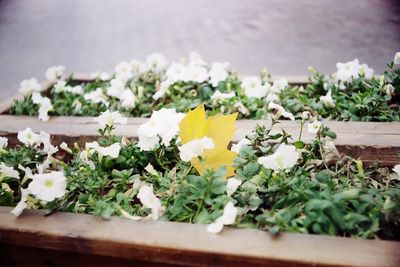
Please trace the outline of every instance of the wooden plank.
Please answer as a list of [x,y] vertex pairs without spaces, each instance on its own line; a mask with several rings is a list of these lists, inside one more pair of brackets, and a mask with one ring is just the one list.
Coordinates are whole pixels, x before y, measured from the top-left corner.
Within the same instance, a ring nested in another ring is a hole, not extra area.
[[58,212],[47,217],[42,216],[39,212],[29,211],[17,218],[10,214],[11,208],[0,207],[0,243],[43,249],[51,251],[60,251],[126,259],[139,260],[158,263],[179,264],[193,266],[214,266],[218,265],[231,266],[332,266],[400,266],[400,242],[355,239],[336,237],[284,233],[275,238],[260,230],[227,228],[217,235],[206,232],[206,226],[172,222],[132,221],[116,218],[106,220],[89,215]]

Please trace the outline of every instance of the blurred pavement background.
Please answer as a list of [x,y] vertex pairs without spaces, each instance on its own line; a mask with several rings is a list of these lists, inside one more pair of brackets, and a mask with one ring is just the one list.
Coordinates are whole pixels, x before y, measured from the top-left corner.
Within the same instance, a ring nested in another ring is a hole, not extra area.
[[0,101],[10,97],[16,92],[22,79],[35,77],[40,81],[44,79],[44,73],[47,67],[58,64],[66,65],[68,71],[81,72],[93,72],[97,70],[112,71],[114,66],[121,60],[142,59],[152,52],[162,52],[169,60],[177,60],[192,51],[198,51],[208,61],[230,61],[231,67],[243,74],[257,74],[264,66],[273,74],[285,74],[294,75],[307,74],[307,67],[311,65],[325,73],[333,72],[337,61],[348,61],[357,58],[371,66],[379,73],[384,70],[386,64],[400,48],[400,1],[392,0],[308,0],[251,0],[138,0],[134,1],[110,0],[91,1],[87,0],[0,0]]

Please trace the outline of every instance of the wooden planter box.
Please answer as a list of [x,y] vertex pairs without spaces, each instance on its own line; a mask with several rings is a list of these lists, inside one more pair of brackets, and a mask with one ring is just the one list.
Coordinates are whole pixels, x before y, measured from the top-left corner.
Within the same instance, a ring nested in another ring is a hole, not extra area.
[[46,217],[39,212],[29,211],[17,218],[10,214],[10,208],[0,206],[0,253],[3,266],[144,266],[173,266],[177,265],[194,266],[382,266],[400,266],[400,242],[355,239],[335,237],[285,233],[273,238],[266,232],[258,230],[226,228],[217,236],[206,231],[206,226],[171,222],[132,221],[116,218],[105,220],[91,215],[75,214],[59,212]]
[[[367,164],[380,160],[382,166],[391,166],[400,163],[400,159],[398,153],[400,150],[400,123],[396,122],[353,122],[331,121],[324,121],[324,124],[337,133],[338,138],[334,141],[340,151],[361,159]],[[0,134],[4,136],[11,136],[15,133],[28,127],[30,127],[35,131],[43,130],[53,135],[61,135],[60,138],[72,141],[81,136],[86,136],[86,140],[98,135],[98,125],[93,121],[94,117],[60,116],[52,116],[48,122],[42,122],[35,117],[29,116],[23,116],[7,115],[10,109],[14,99],[19,99],[24,96],[18,93],[16,96],[0,104]],[[257,124],[266,125],[270,125],[272,122],[265,120],[240,120],[236,123],[238,130],[233,141],[237,142],[252,131]],[[119,135],[130,137],[136,137],[136,133],[138,126],[147,120],[144,118],[135,118],[133,117],[128,119],[128,125],[117,125],[115,133]],[[300,130],[300,122],[281,121],[276,130],[281,128],[290,133],[296,138],[299,134]],[[309,82],[307,76],[276,76],[272,79],[286,78],[291,85],[305,85]],[[94,80],[90,76],[90,74],[73,74],[76,81],[86,82]],[[44,91],[49,90],[53,86],[51,82],[46,81],[41,84]],[[313,137],[305,130],[303,133],[303,140],[308,141]]]
[[[70,266],[74,264],[78,266],[172,266],[176,265],[199,266],[371,266],[400,266],[400,242],[355,239],[347,238],[285,233],[273,238],[266,232],[258,230],[227,228],[217,235],[208,233],[205,226],[171,222],[132,221],[124,219],[115,218],[108,220],[89,215],[58,212],[46,217],[39,211],[27,211],[18,218],[10,214],[11,208],[0,206],[0,244],[1,266]],[[382,166],[392,166],[400,162],[397,154],[400,150],[400,123],[350,122],[326,121],[325,124],[337,133],[338,137],[335,142],[340,151],[362,159],[368,165],[378,160]],[[52,135],[54,144],[79,142],[81,143],[98,138],[98,124],[93,121],[93,117],[53,117],[47,122],[40,121],[35,117],[7,115],[0,116],[0,136],[8,136],[10,145],[17,145],[16,133],[30,126],[35,131],[44,130]],[[238,120],[237,124],[238,130],[233,141],[238,141],[253,130],[256,124],[271,125],[269,120]],[[130,137],[136,137],[137,127],[147,119],[139,118],[128,118],[128,125],[116,125],[115,134]],[[281,128],[292,134],[295,139],[301,130],[299,122],[281,121],[275,130]],[[8,111],[12,103],[12,99],[0,105],[0,114]],[[309,141],[312,137],[305,130],[303,140]]]

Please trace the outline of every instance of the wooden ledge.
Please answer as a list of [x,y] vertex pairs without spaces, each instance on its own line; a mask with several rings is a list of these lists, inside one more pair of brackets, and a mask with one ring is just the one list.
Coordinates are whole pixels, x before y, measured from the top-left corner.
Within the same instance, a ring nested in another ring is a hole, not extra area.
[[[226,227],[220,234],[216,235],[206,232],[206,226],[171,222],[132,221],[118,218],[106,220],[91,215],[77,214],[59,212],[46,217],[39,212],[29,211],[17,218],[10,214],[11,208],[5,207],[0,207],[0,243],[6,248],[8,243],[17,246],[38,248],[50,251],[60,251],[90,255],[94,257],[99,256],[104,256],[134,260],[144,260],[149,262],[198,266],[213,266],[217,265],[242,266],[247,265],[260,266],[365,266],[400,266],[400,242],[355,239],[347,238],[285,233],[274,238],[264,231],[247,229],[238,229]],[[19,256],[23,261],[23,255]]]

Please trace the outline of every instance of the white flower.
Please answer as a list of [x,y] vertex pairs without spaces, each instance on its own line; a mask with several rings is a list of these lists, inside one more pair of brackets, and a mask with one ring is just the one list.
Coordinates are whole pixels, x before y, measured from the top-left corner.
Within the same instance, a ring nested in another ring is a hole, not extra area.
[[308,132],[312,134],[317,134],[318,131],[322,125],[322,123],[318,121],[315,121],[311,123],[308,123]]
[[258,163],[263,165],[265,168],[274,170],[275,171],[283,170],[287,170],[293,167],[297,162],[300,157],[300,154],[293,145],[291,145],[281,144],[275,152],[271,155],[266,156],[258,158]]
[[249,139],[245,138],[244,138],[237,143],[238,144],[233,144],[230,150],[238,154],[239,154],[240,150],[243,146],[250,145],[251,145],[251,141]]
[[28,189],[21,189],[21,197],[20,201],[16,206],[11,212],[13,215],[17,216],[21,215],[24,209],[28,207],[27,202],[26,204],[28,194],[30,193]]
[[278,94],[277,96],[275,93],[269,93],[266,98],[266,101],[267,103],[272,102],[278,102],[279,100]]
[[158,111],[154,111],[148,121],[139,127],[137,132],[139,139],[138,145],[141,150],[147,151],[152,149],[159,143],[160,137],[162,144],[168,146],[173,138],[178,134],[179,130],[179,124],[185,115],[186,114],[181,113],[177,113],[175,109],[166,109],[164,108]]
[[209,224],[207,228],[207,231],[211,233],[219,233],[222,229],[224,225],[230,225],[235,223],[236,218],[238,211],[238,210],[234,205],[232,202],[228,202],[224,208],[223,215],[217,219],[214,223]]
[[112,158],[116,158],[118,157],[120,152],[121,146],[119,143],[115,143],[109,146],[105,147],[100,146],[97,141],[93,142],[90,142],[86,143],[86,149],[87,149],[91,152],[89,153],[93,153],[96,151],[101,157],[104,156],[108,156]]
[[5,137],[0,137],[0,149],[2,149],[6,147],[7,147],[8,143],[8,139]]
[[[1,162],[0,165],[0,178],[3,178],[6,177],[19,179],[19,172],[17,171],[12,167],[7,166],[5,163]],[[2,179],[0,179],[1,182]]]
[[107,88],[107,95],[110,96],[115,97],[121,100],[123,92],[126,90],[126,82],[120,79],[114,79],[110,81],[110,86],[111,87]]
[[115,67],[116,79],[118,80],[122,80],[120,81],[126,82],[133,77],[132,68],[131,64],[127,62],[121,62]]
[[209,78],[207,69],[205,67],[199,66],[189,65],[187,68],[187,73],[188,77],[186,78],[190,81],[193,81],[199,83],[201,83],[207,81],[208,79]]
[[208,74],[210,78],[210,83],[213,87],[217,87],[219,83],[219,82],[224,81],[227,79],[229,74],[227,70],[229,63],[213,63],[211,66],[211,68]]
[[152,164],[151,166],[150,162],[145,168],[145,169],[149,174],[157,176],[159,175],[158,173],[154,168]]
[[19,169],[25,172],[24,178],[26,177],[30,177],[34,174],[32,174],[32,170],[28,167],[25,167],[20,164],[18,165],[18,169]]
[[393,95],[395,91],[395,89],[393,85],[391,84],[386,84],[383,89],[384,89],[385,94],[389,95]]
[[368,67],[368,65],[364,64],[360,65],[359,60],[357,59],[352,60],[354,61],[350,61],[346,63],[344,63],[338,62],[336,65],[337,69],[336,78],[338,81],[349,82],[360,77],[360,75],[364,75],[366,79],[371,79],[374,73],[373,69]]
[[295,119],[292,113],[285,111],[285,109],[281,106],[272,102],[270,102],[268,106],[269,109],[272,110],[276,110],[275,118],[278,119],[282,116],[291,120],[294,121]]
[[130,62],[131,68],[131,72],[133,73],[133,77],[136,79],[142,74],[146,71],[145,68],[145,64],[141,61],[135,59]]
[[30,78],[32,79],[23,80],[20,84],[19,92],[23,93],[25,95],[31,94],[33,92],[38,92],[42,90],[41,86],[40,85],[35,78]]
[[168,62],[166,58],[161,54],[157,53],[154,53],[146,57],[145,64],[145,68],[147,71],[151,71],[157,74],[158,74],[165,70],[168,64]]
[[288,87],[288,83],[286,79],[279,79],[274,81],[272,86],[271,87],[270,92],[277,94],[278,94]]
[[260,99],[261,98],[265,97],[268,93],[270,89],[270,84],[268,84],[262,85],[261,80],[257,77],[253,76],[251,77],[246,77],[242,80],[241,85],[241,86],[244,90],[244,94],[248,97],[252,97]]
[[51,155],[57,152],[58,150],[58,148],[52,145],[51,142],[50,134],[47,133],[43,131],[41,131],[39,135],[37,143],[39,144],[43,144],[43,149],[41,150],[49,155]]
[[127,124],[127,118],[123,117],[118,111],[112,112],[111,112],[108,110],[104,111],[106,112],[101,113],[101,115],[96,118],[94,118],[94,121],[99,123],[100,127],[103,128],[107,126],[105,125],[112,126],[115,124]]
[[130,89],[127,89],[122,93],[121,98],[121,106],[125,108],[134,108],[136,105],[136,97]]
[[211,97],[212,100],[224,100],[229,99],[235,97],[235,92],[225,93],[223,93],[218,90],[217,89]]
[[179,81],[187,81],[189,80],[189,76],[187,67],[182,64],[176,63],[172,63],[166,72],[167,79],[171,84],[176,82]]
[[54,171],[44,174],[36,174],[31,177],[32,181],[29,185],[28,189],[30,193],[39,199],[45,201],[53,201],[54,199],[62,197],[66,192],[67,180],[63,173],[58,171]]
[[249,109],[248,109],[240,102],[238,102],[234,104],[234,106],[241,114],[245,115],[249,115],[250,113]]
[[53,109],[53,107],[49,98],[48,97],[44,97],[38,92],[34,92],[32,95],[32,102],[39,105],[39,119],[43,121],[48,121],[49,119],[48,112]]
[[61,65],[57,66],[55,66],[51,67],[46,70],[45,75],[46,79],[50,81],[55,81],[61,78],[65,70],[65,67]]
[[207,63],[205,62],[200,54],[196,52],[192,51],[189,55],[189,65],[194,66],[207,66]]
[[152,97],[154,100],[157,100],[164,96],[168,91],[169,87],[174,83],[170,80],[166,80],[160,83],[160,85],[159,89],[157,91]]
[[74,152],[68,147],[68,144],[63,141],[59,146],[61,149],[71,154]]
[[84,99],[87,100],[91,101],[95,103],[102,103],[108,106],[109,104],[106,97],[103,92],[102,88],[97,88],[96,90],[88,93],[84,95]]
[[80,160],[89,166],[90,169],[93,170],[95,169],[95,165],[94,162],[89,159],[89,154],[88,150],[83,150],[79,155]]
[[396,173],[398,179],[400,179],[400,164],[397,164],[397,166],[396,164],[392,170]]
[[230,178],[228,179],[227,180],[227,187],[226,189],[228,196],[231,196],[237,189],[242,183],[242,181],[238,179],[234,178]]
[[321,95],[320,100],[323,104],[324,105],[329,108],[330,107],[335,107],[335,102],[332,97],[332,93],[330,89],[329,91],[328,91],[326,96],[322,96]]
[[98,71],[96,72],[91,74],[91,78],[94,79],[98,79],[102,81],[106,81],[110,79],[111,77],[112,76],[108,73],[106,72],[102,72]]
[[40,135],[34,133],[31,128],[27,128],[23,131],[18,132],[17,137],[20,142],[28,146],[32,146],[35,144],[42,141],[41,140]]
[[74,113],[80,113],[82,107],[82,103],[78,100],[80,99],[75,99],[73,103],[72,104],[73,108],[74,106]]
[[395,57],[394,55],[394,60],[393,61],[395,65],[400,65],[400,52],[396,52]]
[[65,92],[69,92],[75,94],[81,95],[83,94],[83,90],[81,86],[79,85],[72,87],[73,86],[68,86],[66,81],[62,80],[58,80],[56,84],[54,85],[55,91],[56,93]]
[[141,186],[137,195],[138,198],[145,207],[151,209],[151,216],[153,220],[158,220],[159,217],[163,210],[161,203],[161,201],[154,195],[152,186],[144,185],[142,186]]
[[198,157],[203,155],[205,150],[214,148],[214,143],[212,139],[207,137],[204,137],[200,139],[195,139],[182,145],[178,148],[180,152],[180,158],[184,161],[189,161],[193,158]]

